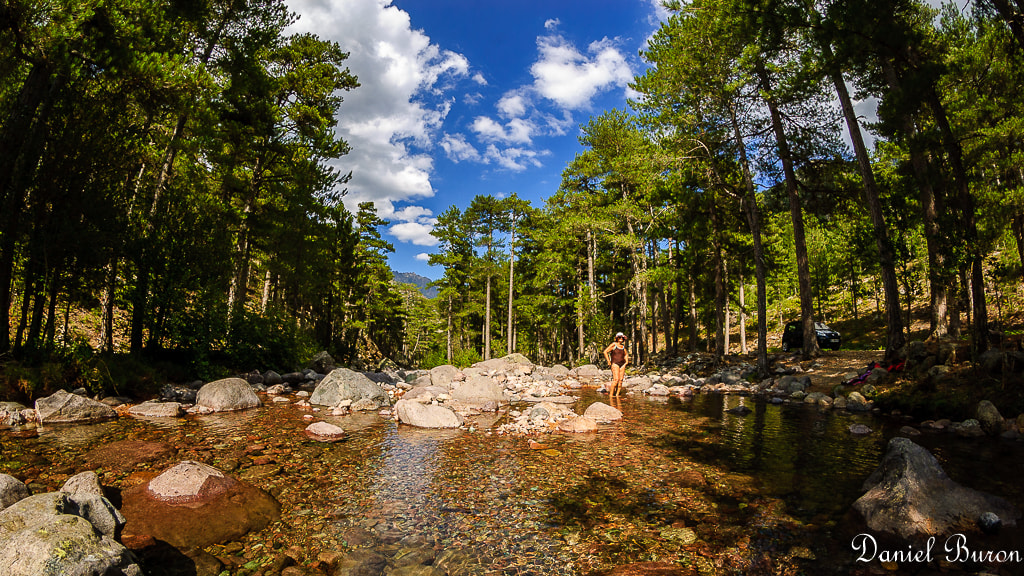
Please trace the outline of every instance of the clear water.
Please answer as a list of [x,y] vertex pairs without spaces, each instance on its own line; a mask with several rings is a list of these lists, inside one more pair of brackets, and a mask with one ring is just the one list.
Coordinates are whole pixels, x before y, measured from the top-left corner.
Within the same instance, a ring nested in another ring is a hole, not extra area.
[[[85,469],[89,450],[123,439],[167,441],[179,450],[177,456],[125,469],[99,469],[104,485],[116,491],[142,482],[176,460],[196,459],[230,470],[235,475],[274,494],[282,502],[282,520],[228,550],[216,545],[207,549],[239,573],[270,562],[276,551],[298,546],[309,566],[324,552],[349,550],[358,534],[370,534],[381,547],[407,536],[424,537],[438,549],[462,551],[476,562],[468,574],[586,574],[633,562],[656,561],[679,563],[705,574],[869,574],[881,569],[878,564],[855,563],[849,539],[862,528],[850,510],[866,477],[877,467],[889,439],[903,423],[840,412],[822,412],[806,405],[773,405],[742,397],[705,395],[691,401],[626,398],[619,404],[626,418],[589,435],[550,434],[531,437],[548,448],[531,450],[527,439],[487,433],[502,422],[500,414],[474,421],[477,431],[414,429],[368,413],[339,417],[314,416],[346,428],[348,439],[337,444],[317,444],[301,434],[310,411],[270,402],[261,410],[178,419],[133,419],[71,427],[46,427],[30,439],[0,430],[0,471],[34,483],[36,489],[56,489],[70,475]],[[934,452],[954,481],[1004,497],[1024,509],[1024,443],[994,439],[971,440],[928,433],[914,439]],[[1018,531],[1012,528],[984,545],[1024,548]],[[970,566],[900,565],[898,573],[927,574]],[[864,423],[876,431],[865,437],[847,432],[852,423]],[[581,413],[590,402],[609,400],[588,391],[575,408]],[[754,411],[743,417],[725,411],[742,403]],[[148,567],[150,574],[176,574],[174,566]],[[1024,565],[1002,565],[1002,574],[1017,574]]]

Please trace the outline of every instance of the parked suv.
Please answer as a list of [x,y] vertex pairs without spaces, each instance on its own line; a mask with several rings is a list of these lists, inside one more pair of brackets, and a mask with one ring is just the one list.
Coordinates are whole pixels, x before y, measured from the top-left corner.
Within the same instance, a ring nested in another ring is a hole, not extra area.
[[[819,348],[826,349],[839,350],[841,343],[841,336],[839,333],[823,323],[815,322],[814,327]],[[802,323],[799,321],[793,321],[786,324],[782,339],[782,350],[786,352],[793,349],[801,349],[803,345],[803,336]]]

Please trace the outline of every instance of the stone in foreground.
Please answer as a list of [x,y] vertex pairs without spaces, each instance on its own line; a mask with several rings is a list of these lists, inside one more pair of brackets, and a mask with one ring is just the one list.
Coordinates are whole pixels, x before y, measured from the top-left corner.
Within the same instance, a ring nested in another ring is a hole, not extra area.
[[117,413],[108,405],[61,390],[50,396],[36,400],[35,406],[40,424],[85,422],[117,418]]
[[0,473],[0,511],[29,496],[29,492],[26,485],[19,480],[9,475]]
[[22,500],[0,512],[0,574],[7,576],[34,576],[51,574],[65,576],[105,576],[110,575],[141,576],[142,572],[134,556],[111,536],[100,533],[89,520],[79,515],[78,506],[67,493],[56,492],[37,495]]
[[602,402],[595,402],[588,407],[584,412],[584,416],[591,418],[599,422],[607,422],[622,419],[623,413],[619,410]]
[[124,491],[122,512],[127,520],[124,534],[136,536],[148,535],[184,550],[236,539],[251,531],[259,530],[280,518],[280,505],[275,499],[263,491],[237,480],[210,466],[194,461],[183,461],[148,482]]
[[563,432],[577,433],[596,432],[598,429],[597,420],[586,416],[580,416],[559,422],[558,429]]
[[394,405],[395,412],[400,422],[414,426],[428,428],[457,428],[463,424],[460,417],[453,411],[445,407],[420,403],[413,400],[400,400]]
[[875,531],[895,535],[908,540],[942,535],[960,531],[964,522],[975,524],[988,512],[996,514],[1005,526],[1014,526],[1021,515],[1020,511],[1003,499],[958,485],[947,476],[933,455],[924,448],[904,437],[894,437],[889,443],[887,451],[879,467],[865,482],[866,493],[853,504],[854,509],[863,515],[869,528]]
[[341,427],[325,422],[320,421],[309,425],[304,431],[305,435],[314,440],[321,442],[330,443],[337,442],[345,438],[345,432]]
[[244,410],[261,406],[261,402],[247,381],[240,378],[227,378],[204,384],[198,392],[196,399],[196,406],[207,408],[215,412]]

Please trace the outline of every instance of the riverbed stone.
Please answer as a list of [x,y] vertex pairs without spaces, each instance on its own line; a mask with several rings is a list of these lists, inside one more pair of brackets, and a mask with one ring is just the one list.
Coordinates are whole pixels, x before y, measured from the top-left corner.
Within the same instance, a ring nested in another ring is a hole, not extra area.
[[185,412],[181,404],[177,402],[166,402],[148,401],[131,407],[128,411],[131,416],[148,417],[179,417]]
[[864,424],[853,424],[848,427],[851,434],[858,435],[867,435],[872,433],[872,429]]
[[261,406],[261,402],[246,380],[239,378],[227,378],[205,384],[197,393],[196,406],[207,408],[215,412],[244,410]]
[[0,473],[0,511],[29,496],[29,492],[27,486],[19,480],[7,474]]
[[429,428],[456,428],[462,425],[461,418],[452,410],[443,406],[424,404],[411,400],[402,400],[395,403],[394,410],[400,422],[418,427]]
[[343,429],[336,425],[321,421],[313,423],[306,427],[304,431],[305,435],[317,441],[329,443],[337,442],[345,438],[345,433]]
[[998,516],[1004,525],[1014,526],[1021,515],[1020,510],[1001,498],[958,485],[949,478],[931,453],[907,438],[897,437],[891,439],[881,464],[864,483],[865,494],[853,504],[854,509],[864,517],[870,529],[910,540],[953,533],[961,529],[963,520],[973,523],[978,522],[984,513],[990,512]]
[[451,400],[471,405],[476,404],[482,404],[489,401],[494,401],[499,403],[507,403],[508,399],[504,392],[504,388],[496,381],[492,378],[485,376],[472,376],[451,392]]
[[85,422],[117,418],[117,413],[108,405],[63,390],[59,390],[49,397],[36,399],[35,408],[40,424]]
[[173,456],[178,450],[166,442],[134,440],[123,440],[113,442],[96,448],[86,453],[83,459],[88,466],[97,468],[101,467],[123,471],[129,471],[139,464],[148,463]]
[[124,533],[132,535],[149,535],[184,550],[237,539],[251,531],[261,529],[280,518],[280,504],[267,493],[225,474],[216,468],[194,461],[182,461],[146,483],[136,486],[124,491],[122,512],[127,519]]
[[591,364],[587,364],[575,368],[568,373],[573,376],[585,380],[595,379],[601,375],[601,370],[595,365]]
[[309,400],[311,404],[327,406],[336,406],[344,400],[350,400],[354,403],[363,399],[373,400],[378,407],[391,405],[389,397],[383,388],[363,374],[344,368],[339,368],[332,371],[322,380],[318,383]]
[[618,566],[608,571],[601,573],[605,576],[696,576],[701,573],[695,567],[663,562],[638,562]]
[[592,418],[581,416],[561,421],[558,426],[558,429],[563,432],[577,433],[596,432],[599,428],[596,420]]
[[415,386],[407,391],[402,397],[402,399],[422,403],[429,403],[443,394],[447,395],[449,391],[447,387],[443,386],[425,385],[427,386]]
[[975,412],[976,417],[985,433],[991,436],[998,436],[1003,430],[1003,418],[994,404],[988,400],[982,400],[978,405]]
[[982,427],[979,421],[975,419],[969,419],[962,422],[952,424],[951,429],[953,432],[959,436],[967,438],[975,438],[985,436],[985,432]]
[[141,576],[142,572],[133,554],[113,538],[98,531],[89,520],[78,515],[78,506],[65,492],[53,492],[25,498],[0,512],[0,574],[7,576],[34,576],[51,574],[65,576],[104,576],[108,575]]
[[383,556],[369,549],[356,549],[349,553],[339,561],[333,572],[333,576],[380,576],[387,566],[387,559]]
[[622,419],[623,414],[620,410],[602,402],[595,402],[586,409],[583,416],[590,418],[598,422],[613,421]]

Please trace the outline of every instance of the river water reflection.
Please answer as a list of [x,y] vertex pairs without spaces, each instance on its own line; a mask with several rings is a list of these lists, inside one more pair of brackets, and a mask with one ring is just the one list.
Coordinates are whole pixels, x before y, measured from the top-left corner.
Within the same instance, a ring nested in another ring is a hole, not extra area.
[[[339,417],[315,416],[346,428],[350,437],[338,444],[320,444],[302,436],[305,410],[272,402],[255,411],[171,420],[121,420],[96,425],[43,429],[36,438],[21,438],[0,430],[0,471],[54,490],[71,474],[86,469],[89,450],[119,440],[160,440],[179,449],[175,457],[122,469],[99,469],[105,486],[120,490],[138,484],[178,459],[197,459],[218,466],[274,494],[282,502],[282,521],[246,538],[229,553],[220,545],[208,549],[237,573],[249,573],[271,561],[274,551],[297,545],[309,566],[321,553],[347,549],[365,541],[390,544],[408,536],[424,537],[439,549],[463,551],[477,562],[465,568],[465,574],[585,574],[637,561],[677,562],[702,574],[870,574],[880,567],[855,562],[849,541],[862,528],[849,512],[865,478],[878,466],[888,440],[902,424],[843,412],[821,412],[804,405],[775,405],[736,396],[704,395],[693,400],[626,398],[620,402],[626,417],[594,434],[536,436],[546,449],[531,449],[526,438],[500,436],[487,431],[502,422],[493,418],[472,422],[477,430],[417,430],[368,413]],[[1024,443],[990,439],[972,440],[927,433],[914,440],[932,450],[955,481],[1002,496],[1024,508]],[[986,544],[1024,548],[1016,529]],[[876,430],[865,437],[847,432],[852,423],[863,423]],[[604,397],[587,391],[576,407],[578,412]],[[932,567],[900,566],[900,573],[931,573]],[[753,410],[744,417],[725,411],[742,403]],[[175,574],[173,567],[149,567],[149,573]],[[1005,574],[1019,574],[1022,566],[1002,566]]]

